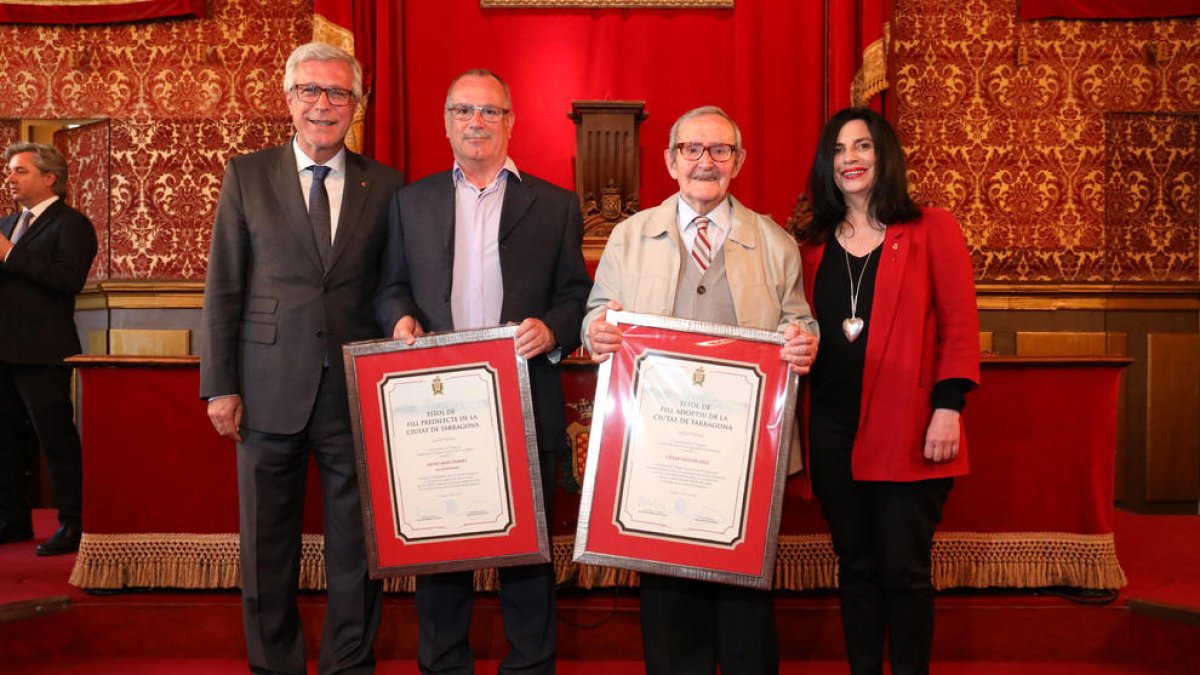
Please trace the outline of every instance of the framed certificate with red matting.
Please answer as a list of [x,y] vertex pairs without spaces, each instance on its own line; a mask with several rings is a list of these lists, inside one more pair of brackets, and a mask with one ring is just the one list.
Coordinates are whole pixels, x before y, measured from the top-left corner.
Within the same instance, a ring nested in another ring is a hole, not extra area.
[[767,589],[773,577],[776,542],[793,431],[798,379],[780,357],[781,333],[657,316],[608,311],[607,320],[623,328],[622,347],[600,366],[574,552],[576,562]]
[[514,348],[515,326],[447,333],[418,338],[412,346],[398,340],[379,340],[346,344],[344,354],[370,568],[372,578],[549,562],[550,558],[527,364]]

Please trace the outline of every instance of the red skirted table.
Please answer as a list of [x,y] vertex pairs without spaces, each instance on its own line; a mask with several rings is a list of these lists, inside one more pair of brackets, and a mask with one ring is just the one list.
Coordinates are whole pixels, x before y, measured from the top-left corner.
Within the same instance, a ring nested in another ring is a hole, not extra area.
[[[1121,371],[1131,360],[1123,357],[985,357],[980,390],[970,395],[964,414],[973,473],[956,481],[934,547],[934,581],[937,588],[1065,586],[1112,590],[1125,584],[1112,539],[1112,511],[1117,393]],[[195,358],[85,357],[71,359],[79,370],[80,427],[84,450],[84,533],[71,583],[84,588],[107,589],[133,587],[224,588],[238,585],[236,468],[233,443],[215,435],[198,398],[198,363]],[[569,431],[577,451],[561,462],[552,524],[554,558],[560,579],[583,587],[636,583],[636,573],[577,565],[570,561],[578,502],[577,488],[596,373],[591,365],[564,366]],[[803,498],[801,477],[789,481],[780,536],[775,586],[792,590],[835,586],[835,559],[817,502]],[[318,481],[311,475],[306,510],[301,587],[324,588]],[[494,587],[494,573],[483,570],[476,575],[480,588]],[[410,590],[412,579],[390,579],[389,590]]]

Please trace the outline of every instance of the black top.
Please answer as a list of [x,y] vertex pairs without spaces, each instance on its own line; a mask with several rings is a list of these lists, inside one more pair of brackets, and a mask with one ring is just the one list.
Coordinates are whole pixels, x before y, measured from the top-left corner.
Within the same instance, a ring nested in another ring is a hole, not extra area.
[[[847,253],[834,236],[828,239],[814,282],[812,309],[819,323],[821,339],[817,359],[810,370],[811,403],[814,416],[819,414],[843,428],[856,429],[859,420],[866,347],[870,330],[874,291],[879,262],[879,246],[864,257],[849,255],[849,273],[847,269]],[[955,378],[937,382],[930,396],[933,407],[961,411],[965,404],[965,395],[972,387],[970,380]],[[862,279],[857,302],[856,316],[864,321],[863,331],[853,343],[849,341],[843,331],[843,321],[851,316],[851,274],[857,289],[860,275]]]
[[[847,254],[835,237],[829,237],[814,283],[812,308],[819,324],[821,339],[817,358],[809,372],[813,411],[824,417],[832,416],[844,428],[856,429],[859,416],[867,338],[871,327],[870,320],[878,262],[877,248],[865,257],[849,256],[849,273],[847,269]],[[856,316],[864,321],[863,331],[853,343],[849,341],[843,331],[843,321],[851,316],[851,273],[857,289],[861,273],[861,288],[858,295]]]

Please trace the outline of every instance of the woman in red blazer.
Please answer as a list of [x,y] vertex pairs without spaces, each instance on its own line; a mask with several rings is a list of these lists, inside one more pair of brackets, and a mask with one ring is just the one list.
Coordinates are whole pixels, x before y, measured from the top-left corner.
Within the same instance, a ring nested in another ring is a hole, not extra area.
[[928,673],[934,616],[931,571],[932,537],[954,477],[968,472],[967,452],[959,417],[967,394],[979,380],[978,322],[972,266],[959,225],[947,211],[917,207],[908,193],[905,161],[895,133],[885,119],[869,109],[851,108],[836,113],[823,130],[809,176],[813,221],[801,233],[805,293],[821,328],[821,348],[810,374],[808,397],[810,477],[830,527],[839,563],[839,584],[844,632],[852,674],[881,674],[885,640],[888,644],[893,674]]

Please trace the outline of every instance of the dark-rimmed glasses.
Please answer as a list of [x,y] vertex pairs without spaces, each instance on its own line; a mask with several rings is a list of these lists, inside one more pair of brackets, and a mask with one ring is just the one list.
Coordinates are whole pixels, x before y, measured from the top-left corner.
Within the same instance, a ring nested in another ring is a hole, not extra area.
[[461,121],[472,120],[477,110],[485,122],[496,122],[502,119],[510,110],[490,105],[476,105],[458,104],[448,106],[447,105],[446,110],[454,120]]
[[706,150],[714,162],[724,162],[730,160],[737,151],[737,147],[731,144],[719,143],[709,145],[694,143],[676,143],[675,150],[687,161],[699,161]]
[[344,106],[350,103],[353,98],[353,92],[339,87],[323,87],[313,84],[293,85],[292,90],[299,101],[306,103],[316,103],[320,98],[322,93],[325,94],[330,104],[336,106]]

